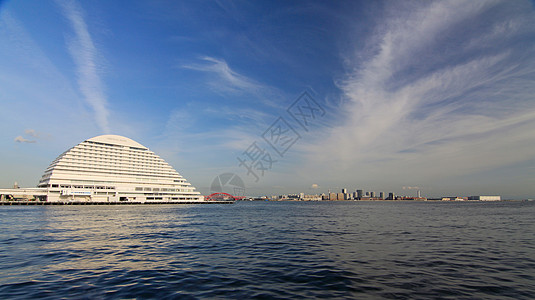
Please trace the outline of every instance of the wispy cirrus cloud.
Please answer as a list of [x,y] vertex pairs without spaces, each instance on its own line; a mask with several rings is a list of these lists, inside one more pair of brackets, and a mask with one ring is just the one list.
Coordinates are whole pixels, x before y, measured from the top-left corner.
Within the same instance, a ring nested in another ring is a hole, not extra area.
[[225,60],[207,56],[205,56],[193,63],[179,65],[181,68],[204,72],[210,76],[208,83],[209,86],[216,91],[221,93],[233,95],[239,94],[252,95],[258,99],[262,100],[265,105],[273,107],[279,107],[276,101],[282,98],[282,93],[278,90],[265,84],[259,82],[238,72],[231,68]]
[[337,174],[354,174],[354,179],[420,182],[466,174],[471,174],[532,159],[535,155],[535,103],[532,98],[535,93],[535,19],[532,5],[528,2],[474,1],[439,1],[435,2],[391,3],[385,14],[388,18],[370,38],[368,47],[358,50],[347,68],[353,70],[340,85],[346,101],[341,108],[347,118],[342,125],[328,129],[322,134],[326,139],[319,146],[310,145],[309,158],[322,167]]
[[217,76],[221,81],[222,85],[214,83],[214,85],[221,89],[234,92],[242,91],[253,92],[257,92],[265,87],[240,74],[230,68],[226,61],[206,56],[200,59],[202,63],[183,65],[183,68],[211,73]]
[[88,27],[85,21],[82,9],[76,1],[72,0],[60,1],[56,1],[60,7],[65,17],[71,24],[74,34],[68,42],[68,49],[77,67],[78,79],[78,84],[87,104],[91,106],[95,114],[95,118],[96,122],[102,131],[106,133],[110,132],[108,119],[109,113],[107,99],[104,90],[104,85],[100,77],[101,70],[98,58],[98,51],[89,32]]
[[[204,56],[190,63],[180,65],[179,68],[202,72],[205,76],[201,79],[206,81],[206,85],[229,101],[221,102],[195,109],[182,107],[171,113],[166,126],[165,135],[175,141],[188,140],[188,145],[194,145],[197,153],[205,152],[206,153],[215,151],[229,153],[237,151],[243,151],[269,124],[275,117],[271,112],[283,111],[280,101],[286,99],[280,90],[246,76],[233,69],[225,60],[212,57]],[[203,119],[212,119],[212,125],[222,121],[223,126],[211,126],[202,132],[191,132],[183,130],[184,124],[199,121]],[[253,99],[256,104],[261,104],[261,108],[249,104]],[[235,163],[235,157],[230,156],[231,166]],[[202,116],[191,121],[193,115]],[[210,140],[209,147],[203,145]]]

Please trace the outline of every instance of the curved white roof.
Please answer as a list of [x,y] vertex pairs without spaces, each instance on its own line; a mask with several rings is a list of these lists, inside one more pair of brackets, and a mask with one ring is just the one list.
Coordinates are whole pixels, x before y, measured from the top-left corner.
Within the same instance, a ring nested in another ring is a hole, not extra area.
[[142,145],[128,138],[117,135],[101,135],[86,140],[71,148],[60,155],[51,163],[42,176],[38,186],[52,189],[46,196],[54,201],[68,201],[73,200],[77,197],[86,197],[82,199],[101,199],[98,201],[128,201],[132,200],[144,202],[145,200],[156,201],[170,201],[203,200],[199,192],[171,166],[160,157]]
[[148,148],[129,138],[117,135],[101,135],[88,139],[87,141],[97,142],[102,143],[117,145],[133,147],[139,148],[148,149]]

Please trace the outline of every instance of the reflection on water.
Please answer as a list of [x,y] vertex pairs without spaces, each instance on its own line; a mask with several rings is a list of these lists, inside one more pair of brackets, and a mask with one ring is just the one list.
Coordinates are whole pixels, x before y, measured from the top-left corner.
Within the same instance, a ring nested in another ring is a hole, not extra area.
[[[131,207],[127,210],[116,207],[107,207],[96,209],[92,207],[84,209],[66,210],[58,208],[54,211],[46,211],[47,224],[43,234],[48,242],[41,247],[43,253],[64,253],[69,256],[70,260],[60,261],[48,266],[50,272],[80,268],[106,272],[121,269],[138,270],[164,268],[165,262],[161,256],[165,255],[165,251],[172,251],[171,247],[181,240],[186,240],[199,228],[184,226],[190,223],[184,220],[188,215],[166,213],[152,207],[148,209],[141,207]],[[184,253],[173,253],[173,259],[180,259],[189,255]],[[170,231],[177,233],[172,235]]]
[[315,297],[362,298],[502,298],[529,299],[535,297],[535,204],[523,202],[475,203],[376,202],[282,203],[253,203],[244,202],[233,205],[106,206],[0,207],[0,298],[114,298],[160,298],[165,297],[222,298],[311,298]]

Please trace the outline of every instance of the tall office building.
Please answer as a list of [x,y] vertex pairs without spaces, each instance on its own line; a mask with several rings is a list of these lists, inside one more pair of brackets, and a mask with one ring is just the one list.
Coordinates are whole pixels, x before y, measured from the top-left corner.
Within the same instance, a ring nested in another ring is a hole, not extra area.
[[356,191],[358,200],[359,199],[360,199],[364,196],[363,194],[363,190],[359,189],[357,190]]
[[154,201],[166,202],[181,201],[203,201],[204,197],[174,169],[160,157],[144,146],[128,138],[116,135],[102,135],[84,141],[68,150],[55,159],[45,171],[37,187],[47,188],[47,201],[67,201],[71,200],[84,201],[133,201],[137,202]]
[[370,193],[370,197],[373,198],[375,197],[375,192],[371,191]]
[[379,192],[379,197],[380,199],[384,199],[384,192]]
[[347,189],[346,188],[342,188],[341,192],[344,194],[348,193],[347,192]]

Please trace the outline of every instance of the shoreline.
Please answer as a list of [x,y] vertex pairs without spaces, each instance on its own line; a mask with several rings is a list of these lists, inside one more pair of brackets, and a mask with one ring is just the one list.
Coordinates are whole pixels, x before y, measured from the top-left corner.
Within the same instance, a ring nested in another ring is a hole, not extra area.
[[105,202],[83,201],[60,201],[56,202],[40,201],[0,201],[0,206],[22,205],[33,206],[43,206],[66,205],[160,205],[171,204],[175,205],[186,204],[233,204],[235,201],[206,201],[202,202],[196,201],[172,202],[125,202]]

